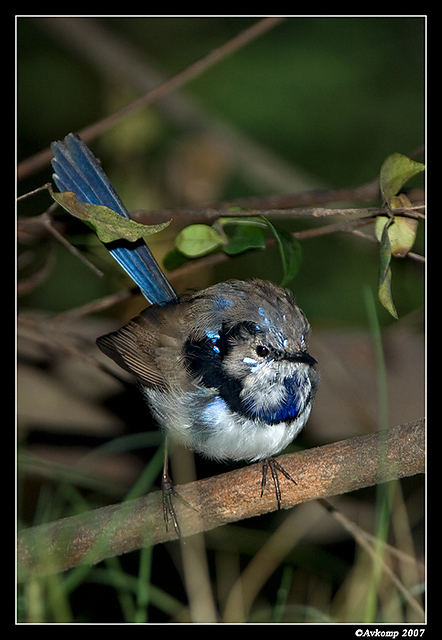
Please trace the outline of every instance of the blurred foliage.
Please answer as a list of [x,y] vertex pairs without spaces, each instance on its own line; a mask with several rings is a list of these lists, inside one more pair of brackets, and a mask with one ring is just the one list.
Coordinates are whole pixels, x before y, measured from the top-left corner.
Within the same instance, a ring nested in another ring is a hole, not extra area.
[[[233,55],[220,62],[186,85],[180,94],[190,98],[202,112],[229,125],[309,177],[304,186],[351,187],[375,178],[385,157],[394,152],[409,153],[422,144],[424,133],[424,20],[417,18],[290,18]],[[20,160],[43,148],[52,141],[99,119],[138,96],[139,92],[119,78],[92,69],[68,43],[55,39],[33,18],[18,19],[18,156]],[[180,145],[187,145],[193,131],[183,131],[159,106],[131,115],[92,145],[129,209],[172,207],[177,205],[170,176],[175,162],[196,162],[193,157],[179,155]],[[316,321],[347,324],[359,316],[351,307],[366,281],[376,287],[376,278],[371,279],[371,266],[377,255],[374,247],[355,252],[355,239],[335,236],[331,239],[306,242],[303,264],[292,287],[308,313]],[[167,78],[255,21],[247,18],[98,18],[98,24],[128,44]],[[212,198],[222,200],[260,194],[261,180],[252,181],[231,165],[225,173],[215,165]],[[401,296],[400,277],[394,279],[394,296],[400,316],[422,303],[421,268],[407,262],[393,265],[411,284]],[[22,193],[50,179],[50,167],[41,174],[25,180],[19,188]],[[19,208],[22,215],[41,213],[43,196]],[[196,151],[204,155],[197,161],[206,167],[213,161],[214,149],[202,149],[196,141]],[[52,277],[40,288],[42,296],[57,305],[55,296],[45,295],[42,288],[56,286]],[[321,304],[325,296],[337,300],[344,295],[348,304]],[[65,287],[67,299],[58,299],[60,309],[70,307],[69,287]],[[27,300],[32,306],[41,307],[38,290]],[[65,278],[72,278],[72,288],[81,288],[73,268]],[[234,260],[231,267],[240,278],[243,261]],[[422,252],[422,231],[418,232],[416,252]],[[302,228],[306,223],[287,224],[290,229]],[[106,283],[102,282],[102,293],[108,292]],[[262,192],[272,191],[267,184]]]

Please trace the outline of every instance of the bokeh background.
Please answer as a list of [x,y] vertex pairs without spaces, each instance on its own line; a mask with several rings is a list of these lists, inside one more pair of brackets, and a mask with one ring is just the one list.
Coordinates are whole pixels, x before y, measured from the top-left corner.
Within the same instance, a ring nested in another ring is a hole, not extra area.
[[[315,188],[354,188],[375,179],[385,158],[394,151],[410,155],[425,142],[425,18],[422,17],[291,17],[187,83],[166,100],[123,118],[90,144],[129,210],[174,209],[253,196],[299,192]],[[78,353],[99,359],[94,338],[128,320],[145,306],[139,295],[104,311],[55,325],[44,320],[131,285],[88,230],[58,210],[54,218],[58,228],[106,275],[100,278],[49,234],[30,230],[19,238],[19,311],[26,320],[19,333],[18,403],[20,468],[18,488],[19,521],[27,526],[123,499],[153,455],[156,435],[137,390],[112,378]],[[318,359],[322,382],[310,421],[293,448],[314,446],[377,430],[384,419],[391,426],[420,418],[424,411],[424,264],[410,259],[392,261],[392,290],[400,320],[394,320],[377,301],[378,245],[362,238],[340,233],[304,241],[302,266],[291,286],[313,329],[310,352]],[[257,18],[218,17],[34,18],[17,18],[17,158],[19,162],[48,147],[51,142],[102,119],[186,67],[255,22]],[[264,580],[246,621],[357,622],[367,615],[370,563],[353,539],[314,503],[299,507],[299,536],[294,538],[292,550]],[[111,568],[107,564],[90,570],[82,581],[60,575],[57,584],[61,607],[51,603],[49,586],[42,580],[34,591],[24,586],[18,598],[20,620],[107,622],[132,621],[133,608],[124,605],[126,595],[136,601],[137,587],[117,588],[110,578]],[[209,580],[221,620],[236,580],[290,513],[284,511],[208,534],[205,538]],[[194,614],[186,587],[185,569],[175,543],[152,550],[150,582],[158,592],[138,614],[149,622],[188,621]],[[388,540],[414,558],[413,571],[402,578],[418,599],[422,597],[423,518],[424,492],[422,477],[406,479],[396,487]],[[229,278],[266,277],[278,282],[282,275],[277,249],[243,255],[212,268],[196,269],[172,280],[180,292]],[[366,530],[376,534],[378,491],[369,489],[337,499],[340,510]],[[421,621],[391,586],[377,583],[373,619],[390,622]],[[367,300],[373,297],[383,340],[388,385],[380,388]],[[148,437],[85,468],[84,457],[101,445],[148,431]],[[19,202],[18,218],[38,218],[52,203],[45,191]],[[22,195],[52,180],[48,164],[20,179],[17,192]],[[160,261],[170,249],[180,225],[174,223],[151,243]],[[112,570],[127,578],[139,575],[140,553],[121,558]],[[199,477],[227,470],[197,458]],[[292,232],[313,227],[312,220],[279,221]],[[414,251],[423,255],[426,243],[421,223]],[[421,174],[406,186],[421,190],[425,180]],[[379,205],[348,201],[338,206]],[[314,512],[314,527],[301,527]]]

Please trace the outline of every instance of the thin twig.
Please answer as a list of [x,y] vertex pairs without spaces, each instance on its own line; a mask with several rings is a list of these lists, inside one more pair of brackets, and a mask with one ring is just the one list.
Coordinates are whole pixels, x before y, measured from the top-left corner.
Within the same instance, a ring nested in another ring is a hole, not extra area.
[[42,191],[48,191],[51,185],[50,183],[46,183],[46,184],[40,186],[28,192],[17,197],[17,202],[19,202]]
[[[352,535],[355,540],[366,552],[369,555],[373,562],[377,562],[377,552],[376,548],[380,541],[360,528],[357,524],[353,522],[327,501],[323,499],[318,500],[344,528]],[[393,583],[402,595],[404,599],[423,620],[424,614],[422,606],[402,582],[386,561],[382,563],[382,570]],[[412,562],[416,565],[416,559],[402,553],[387,543],[381,543],[383,548],[396,557],[400,557],[401,561]]]
[[[177,537],[173,530],[166,531],[164,524],[161,492],[154,492],[144,497],[27,529],[18,538],[18,559],[22,578],[68,569],[82,563],[95,564],[103,559],[141,548],[148,541],[153,545]],[[425,472],[425,440],[424,419],[394,427],[385,434],[374,433],[280,457],[278,459],[288,473],[297,479],[296,485],[281,477],[282,507],[286,509],[306,501],[341,494],[375,484]],[[261,465],[258,463],[220,475],[176,487],[182,498],[197,508],[191,510],[176,500],[175,506],[183,537],[218,526],[276,510],[276,503],[274,493],[268,490],[260,498]],[[389,463],[379,465],[381,445],[387,447],[381,458]]]
[[90,269],[97,275],[100,277],[104,277],[105,274],[92,263],[53,226],[51,217],[49,215],[46,211],[41,217],[43,223],[47,229],[69,252],[74,255]]
[[96,299],[83,305],[59,313],[51,318],[51,322],[56,323],[66,323],[78,321],[81,318],[91,314],[101,312],[108,309],[117,304],[124,302],[130,298],[135,292],[139,292],[139,288],[135,287],[133,288],[126,288],[98,299]]

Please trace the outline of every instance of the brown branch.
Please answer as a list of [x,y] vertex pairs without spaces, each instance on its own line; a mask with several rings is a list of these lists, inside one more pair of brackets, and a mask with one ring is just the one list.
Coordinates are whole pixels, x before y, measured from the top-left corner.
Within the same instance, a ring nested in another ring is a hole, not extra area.
[[[305,218],[322,219],[341,216],[361,216],[374,218],[379,215],[387,215],[386,209],[382,207],[360,208],[322,208],[317,206],[305,209],[297,208],[272,208],[270,198],[269,208],[251,208],[239,211],[231,208],[227,210],[227,203],[217,206],[203,207],[190,209],[138,210],[130,212],[131,218],[141,224],[159,224],[171,220],[183,224],[204,223],[208,224],[221,217],[245,217],[264,216],[269,218],[292,219]],[[418,203],[410,208],[399,208],[394,211],[395,215],[403,215],[415,218],[425,218],[424,214],[419,211],[426,208],[424,204]],[[312,194],[308,191],[299,193],[300,199],[304,194]]]
[[280,209],[268,208],[264,209],[250,208],[240,211],[233,209],[227,209],[220,205],[219,207],[213,206],[208,207],[175,209],[153,210],[136,210],[130,212],[131,218],[141,224],[156,224],[172,220],[180,224],[189,224],[200,223],[209,224],[221,217],[245,217],[264,216],[269,218],[273,217],[294,219],[299,218],[326,218],[332,216],[347,215],[362,215],[371,214],[373,211],[380,212],[380,208],[374,209],[368,209],[366,208],[345,210],[341,209],[322,208],[314,207],[307,209],[289,208],[291,209]]
[[[140,498],[27,529],[18,538],[18,561],[20,578],[25,579],[31,575],[41,575],[70,568],[82,564],[94,564],[105,558],[136,550],[147,544],[157,544],[177,537],[173,530],[166,531],[163,519],[161,493],[157,491]],[[425,472],[425,449],[424,418],[417,421],[397,426],[386,432],[364,435],[297,453],[282,456],[277,459],[297,481],[296,485],[281,477],[282,505],[286,509],[309,500],[333,496],[388,481]],[[275,496],[270,487],[260,497],[261,465],[257,463],[224,474],[176,487],[181,497],[199,510],[190,509],[176,499],[175,506],[184,537],[222,525],[276,510]]]

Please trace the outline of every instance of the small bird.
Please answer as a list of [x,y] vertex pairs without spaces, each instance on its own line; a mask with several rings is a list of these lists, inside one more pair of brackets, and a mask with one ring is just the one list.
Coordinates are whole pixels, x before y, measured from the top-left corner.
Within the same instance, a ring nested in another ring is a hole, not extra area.
[[[261,496],[264,492],[268,468],[272,474],[278,507],[282,504],[278,473],[296,482],[273,457],[289,445],[307,423],[319,381],[315,359],[308,353],[307,340],[310,330],[309,324],[290,291],[263,280],[233,280],[216,284],[196,293],[180,296],[173,289],[144,241],[133,243],[116,241],[106,246],[139,287],[150,305],[121,329],[98,338],[97,345],[103,352],[135,377],[152,412],[167,436],[208,458],[221,461],[262,461]],[[129,219],[128,213],[94,155],[77,135],[69,134],[63,141],[52,143],[54,180],[60,192],[73,191],[80,202],[103,205]],[[165,525],[171,517],[178,536],[180,531],[172,502],[175,492],[168,470],[166,453],[162,482]]]

